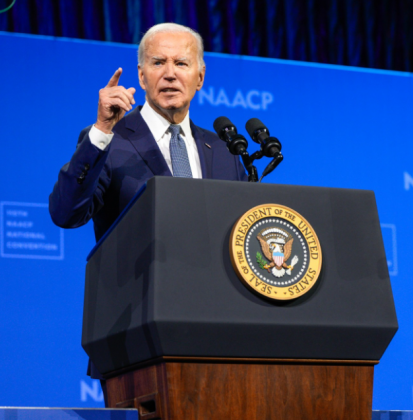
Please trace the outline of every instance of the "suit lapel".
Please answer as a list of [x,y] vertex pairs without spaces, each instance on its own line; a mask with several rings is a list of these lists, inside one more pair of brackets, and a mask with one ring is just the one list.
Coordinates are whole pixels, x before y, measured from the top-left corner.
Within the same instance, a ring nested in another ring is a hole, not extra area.
[[[173,176],[149,128],[141,116],[140,111],[141,107],[137,107],[129,114],[125,118],[125,127],[127,130],[125,134],[136,150],[149,168],[155,175],[164,176]],[[190,120],[191,130],[196,143],[200,161],[202,176],[205,179],[212,179],[213,149],[207,146],[204,140],[204,135],[198,127]]]
[[205,142],[203,133],[199,129],[191,120],[190,122],[191,130],[197,146],[201,166],[202,174],[202,178],[211,180],[212,176],[213,149],[207,146]]
[[140,107],[136,107],[125,119],[125,127],[128,129],[127,136],[129,140],[142,158],[146,164],[155,175],[166,176],[172,176],[168,166],[149,128],[143,119],[140,114]]

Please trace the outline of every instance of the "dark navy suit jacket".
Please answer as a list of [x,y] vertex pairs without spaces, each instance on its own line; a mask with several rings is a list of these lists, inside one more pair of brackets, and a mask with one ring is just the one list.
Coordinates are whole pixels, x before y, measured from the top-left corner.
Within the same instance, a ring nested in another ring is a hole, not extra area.
[[[56,225],[66,228],[74,228],[84,225],[93,217],[96,240],[100,239],[147,180],[155,176],[172,176],[165,160],[151,132],[140,114],[140,110],[136,108],[117,123],[113,130],[114,136],[109,146],[103,151],[92,144],[89,139],[90,126],[83,130],[80,135],[77,148],[69,163],[63,166],[49,199],[49,209],[52,219]],[[196,126],[191,121],[191,128],[198,150],[203,178],[212,179],[247,181],[247,176],[238,158],[230,154],[225,145],[214,133]],[[93,378],[102,379],[102,377],[91,362],[87,371]]]
[[[145,182],[154,176],[172,176],[165,160],[151,132],[140,114],[140,110],[136,108],[117,123],[113,130],[114,136],[109,146],[103,151],[91,144],[88,136],[90,126],[81,132],[77,148],[70,162],[62,167],[49,200],[49,208],[52,219],[56,225],[66,228],[74,228],[84,225],[93,217],[96,240],[100,239]],[[214,133],[196,126],[191,122],[191,129],[198,149],[203,178],[212,179],[246,181],[247,177],[238,157],[231,155],[222,141]]]

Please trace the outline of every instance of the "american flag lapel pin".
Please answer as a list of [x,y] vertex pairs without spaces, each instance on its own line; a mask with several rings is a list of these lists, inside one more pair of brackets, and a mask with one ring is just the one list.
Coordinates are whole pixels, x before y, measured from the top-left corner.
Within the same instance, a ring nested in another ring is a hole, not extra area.
[[206,147],[209,147],[207,148],[211,149],[211,147],[208,143],[204,143]]

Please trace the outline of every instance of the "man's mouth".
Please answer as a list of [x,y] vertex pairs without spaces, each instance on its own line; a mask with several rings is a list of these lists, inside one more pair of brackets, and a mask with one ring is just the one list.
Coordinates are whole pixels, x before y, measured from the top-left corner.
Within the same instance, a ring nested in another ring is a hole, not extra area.
[[160,90],[162,91],[160,92],[166,93],[170,93],[179,92],[179,90],[174,88],[165,88]]

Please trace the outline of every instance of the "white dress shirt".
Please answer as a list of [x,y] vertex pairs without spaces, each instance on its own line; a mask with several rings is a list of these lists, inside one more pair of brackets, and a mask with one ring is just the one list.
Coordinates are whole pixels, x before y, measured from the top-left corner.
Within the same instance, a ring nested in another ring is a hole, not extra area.
[[[171,134],[169,130],[170,122],[163,117],[151,108],[146,101],[141,111],[141,115],[148,126],[172,174],[173,174],[169,145],[170,145]],[[190,128],[189,111],[183,121],[179,124],[181,128],[180,136],[184,139],[188,154],[189,161],[193,178],[202,178],[202,173],[200,163],[198,150]],[[104,133],[93,125],[89,133],[89,138],[92,144],[103,150],[109,145],[113,137],[114,133],[108,134]]]

